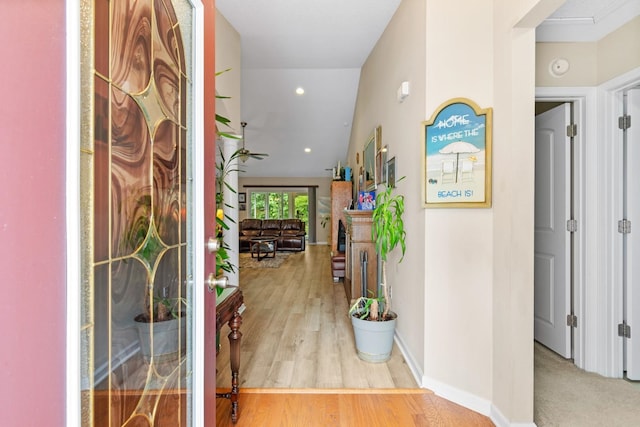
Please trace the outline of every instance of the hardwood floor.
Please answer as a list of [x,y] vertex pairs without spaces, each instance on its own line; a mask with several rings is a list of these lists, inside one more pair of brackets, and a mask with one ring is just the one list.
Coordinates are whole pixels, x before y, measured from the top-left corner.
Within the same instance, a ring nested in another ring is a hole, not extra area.
[[[328,427],[332,426],[349,427],[365,426],[370,427],[420,427],[433,426],[488,427],[494,425],[489,418],[474,412],[441,398],[426,390],[336,390],[282,390],[279,394],[276,390],[252,389],[241,390],[239,416],[236,427],[258,426],[263,427]],[[216,427],[233,427],[229,415],[229,400],[218,398],[216,410]]]
[[[361,361],[356,354],[351,323],[347,314],[348,306],[342,282],[334,283],[331,276],[329,247],[324,245],[309,245],[303,253],[292,254],[279,268],[244,268],[239,271],[246,309],[243,313],[240,377],[239,416],[237,426],[385,426],[492,426],[490,419],[439,397],[429,391],[419,388],[399,349],[394,345],[391,361],[375,364]],[[229,390],[230,374],[227,334],[230,330],[226,327],[221,330],[222,347],[217,359],[217,383],[220,391]],[[231,426],[229,400],[217,399],[217,426]]]
[[[418,388],[417,384],[399,349],[394,345],[391,361],[375,364],[364,362],[358,358],[355,349],[352,327],[347,313],[348,306],[342,282],[334,283],[331,276],[329,247],[325,245],[309,245],[304,252],[291,254],[279,268],[244,268],[240,270],[240,281],[246,307],[243,313],[240,379],[240,387],[261,388],[318,388],[323,389],[352,388],[356,389],[383,388]],[[217,359],[218,374],[217,383],[219,387],[226,387],[230,382],[230,373],[227,335],[230,330],[226,327],[221,330],[222,347]]]

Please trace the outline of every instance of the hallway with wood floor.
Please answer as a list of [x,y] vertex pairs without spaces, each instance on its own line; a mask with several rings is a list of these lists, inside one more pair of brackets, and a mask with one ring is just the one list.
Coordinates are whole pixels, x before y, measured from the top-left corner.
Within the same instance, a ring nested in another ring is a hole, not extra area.
[[[246,308],[243,312],[240,376],[239,417],[237,426],[403,426],[492,426],[490,419],[439,397],[428,390],[419,388],[399,348],[394,344],[391,359],[385,363],[372,364],[360,360],[356,353],[343,282],[334,283],[331,276],[329,247],[325,245],[308,245],[304,252],[285,254],[286,260],[277,268],[240,268],[240,281]],[[220,391],[227,391],[230,383],[229,350],[226,335],[230,330],[225,326],[221,331],[221,348],[217,358],[217,385]],[[217,399],[217,426],[231,425],[229,400]]]

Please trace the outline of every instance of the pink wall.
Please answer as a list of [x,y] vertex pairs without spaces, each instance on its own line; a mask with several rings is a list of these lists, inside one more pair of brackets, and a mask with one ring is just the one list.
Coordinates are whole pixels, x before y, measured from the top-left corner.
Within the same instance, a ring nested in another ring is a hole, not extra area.
[[0,367],[0,419],[3,426],[65,426],[65,420],[65,174],[65,0],[3,0],[0,6],[0,91],[2,98],[0,105],[0,201],[0,290],[1,336]]

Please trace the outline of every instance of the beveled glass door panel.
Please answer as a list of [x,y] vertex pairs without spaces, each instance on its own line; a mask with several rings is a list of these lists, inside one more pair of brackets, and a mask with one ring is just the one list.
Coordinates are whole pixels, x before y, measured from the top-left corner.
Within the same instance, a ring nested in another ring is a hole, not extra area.
[[82,412],[83,425],[108,426],[190,426],[191,390],[191,293],[188,278],[192,277],[191,238],[193,191],[191,187],[193,126],[191,37],[193,7],[188,0],[138,0],[134,2],[96,0],[83,2],[82,18],[85,26],[82,43],[91,52],[82,68],[82,104],[91,106],[90,111],[82,109],[92,126],[82,126],[84,168],[81,192],[87,203],[82,215],[90,231],[83,236]]

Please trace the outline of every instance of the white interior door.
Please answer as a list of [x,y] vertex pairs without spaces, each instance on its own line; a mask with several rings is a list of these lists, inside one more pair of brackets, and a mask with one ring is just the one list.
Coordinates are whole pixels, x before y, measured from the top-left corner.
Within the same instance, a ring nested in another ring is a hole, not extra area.
[[570,234],[567,230],[566,222],[570,217],[570,140],[566,135],[567,126],[570,122],[570,104],[565,103],[536,116],[535,150],[536,156],[535,202],[534,297],[534,339],[566,358],[571,358],[571,331],[566,322],[567,316],[570,312],[570,270],[568,266],[570,259]]
[[632,233],[627,234],[626,273],[626,316],[627,324],[631,326],[631,334],[626,343],[626,364],[627,378],[633,380],[640,380],[640,233],[637,228],[640,224],[640,121],[640,88],[627,91],[627,113],[636,121],[627,131],[627,211],[627,218],[636,229],[632,229]]

